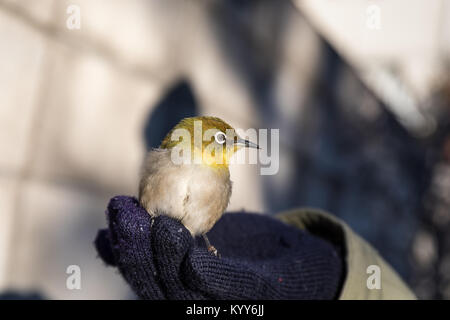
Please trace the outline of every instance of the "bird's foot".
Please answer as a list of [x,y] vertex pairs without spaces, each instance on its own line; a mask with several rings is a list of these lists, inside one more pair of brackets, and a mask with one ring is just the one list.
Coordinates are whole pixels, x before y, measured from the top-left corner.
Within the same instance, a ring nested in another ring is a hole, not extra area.
[[212,253],[217,257],[221,257],[220,256],[217,250],[214,246],[212,246],[206,234],[203,234],[202,236],[206,244],[207,250]]
[[208,246],[207,250],[213,254],[217,257],[220,257],[220,255],[217,250],[214,246],[210,245],[211,246]]

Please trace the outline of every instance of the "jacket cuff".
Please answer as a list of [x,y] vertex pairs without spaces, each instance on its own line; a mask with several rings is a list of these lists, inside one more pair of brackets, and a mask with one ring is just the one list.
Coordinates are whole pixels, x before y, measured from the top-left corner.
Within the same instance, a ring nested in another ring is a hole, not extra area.
[[[327,212],[321,210],[309,208],[301,208],[279,213],[275,216],[287,224],[295,226],[332,243],[339,248],[345,265],[345,273],[338,299],[343,300],[413,300],[417,298],[396,272],[381,256],[374,248],[357,234],[343,221]],[[379,285],[373,286],[372,280],[374,276],[378,277]]]

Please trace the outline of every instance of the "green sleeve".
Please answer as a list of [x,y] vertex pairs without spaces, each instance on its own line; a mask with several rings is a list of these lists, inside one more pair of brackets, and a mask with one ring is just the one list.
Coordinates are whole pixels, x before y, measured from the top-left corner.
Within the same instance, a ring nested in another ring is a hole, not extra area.
[[[321,210],[306,208],[302,208],[280,213],[276,217],[289,224],[305,230],[315,235],[325,239],[339,246],[343,251],[346,273],[339,297],[340,300],[405,300],[416,299],[416,297],[396,272],[379,254],[373,247],[353,231],[346,223],[330,214]],[[375,275],[379,275],[379,281],[374,280]]]

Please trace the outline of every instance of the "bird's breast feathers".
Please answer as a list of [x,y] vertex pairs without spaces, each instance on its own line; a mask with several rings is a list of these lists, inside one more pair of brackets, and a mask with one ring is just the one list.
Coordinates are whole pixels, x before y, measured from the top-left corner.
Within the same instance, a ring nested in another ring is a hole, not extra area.
[[201,164],[175,164],[171,161],[170,150],[164,149],[154,149],[148,153],[143,169],[139,191],[139,199],[142,206],[152,215],[164,214],[181,221],[190,232],[194,235],[206,233],[222,215],[228,205],[231,194],[231,183],[228,168],[218,170]]

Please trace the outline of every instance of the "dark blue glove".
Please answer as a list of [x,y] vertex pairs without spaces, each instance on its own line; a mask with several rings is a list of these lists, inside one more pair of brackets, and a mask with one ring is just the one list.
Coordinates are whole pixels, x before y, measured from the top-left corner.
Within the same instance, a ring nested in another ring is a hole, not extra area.
[[145,299],[336,299],[343,270],[342,262],[334,247],[327,242],[265,215],[242,213],[226,213],[207,235],[212,243],[217,249],[221,257],[216,257],[206,249],[206,245],[201,237],[194,239],[183,225],[176,220],[163,216],[152,219],[135,198],[120,196],[112,199],[106,213],[110,228],[99,231],[95,243],[98,252],[106,264],[117,266],[123,276],[138,296]]

